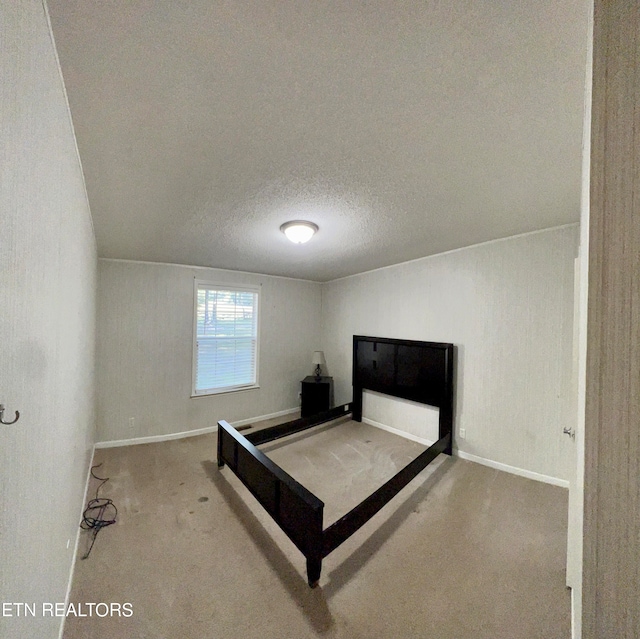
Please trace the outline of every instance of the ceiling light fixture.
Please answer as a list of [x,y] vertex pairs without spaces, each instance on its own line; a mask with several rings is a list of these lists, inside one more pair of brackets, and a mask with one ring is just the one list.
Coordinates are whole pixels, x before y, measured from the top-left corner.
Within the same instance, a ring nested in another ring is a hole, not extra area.
[[292,243],[300,244],[308,242],[311,238],[319,229],[317,225],[311,222],[298,220],[287,222],[281,225],[280,229]]

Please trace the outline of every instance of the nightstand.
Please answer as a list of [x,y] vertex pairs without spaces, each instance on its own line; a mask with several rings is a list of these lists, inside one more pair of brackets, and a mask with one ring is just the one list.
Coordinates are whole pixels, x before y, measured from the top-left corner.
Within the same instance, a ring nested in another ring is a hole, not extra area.
[[333,401],[333,378],[329,376],[321,376],[319,379],[314,376],[307,376],[301,383],[302,396],[301,409],[301,417],[308,417],[330,409]]

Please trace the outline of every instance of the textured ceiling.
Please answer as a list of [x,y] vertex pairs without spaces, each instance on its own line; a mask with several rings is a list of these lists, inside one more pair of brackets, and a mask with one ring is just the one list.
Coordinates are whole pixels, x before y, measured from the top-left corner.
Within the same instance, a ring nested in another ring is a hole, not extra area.
[[[321,0],[47,0],[80,151],[101,256],[209,266],[312,279],[322,281],[500,237],[577,221],[579,214],[583,89],[585,80],[588,0],[385,0],[328,2]],[[278,229],[284,221],[303,218],[315,222],[321,229],[308,245],[292,246]]]

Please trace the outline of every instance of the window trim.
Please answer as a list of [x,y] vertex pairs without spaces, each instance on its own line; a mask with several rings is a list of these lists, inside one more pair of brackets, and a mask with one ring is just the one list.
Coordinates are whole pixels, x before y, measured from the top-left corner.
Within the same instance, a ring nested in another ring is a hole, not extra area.
[[[194,278],[193,298],[192,349],[192,365],[191,398],[198,398],[250,390],[259,389],[259,364],[261,312],[261,295],[262,285],[231,284]],[[214,290],[222,290],[238,292],[249,292],[257,294],[255,370],[255,382],[250,384],[231,386],[218,389],[208,389],[204,391],[196,391],[197,369],[197,323],[198,291],[201,286]]]

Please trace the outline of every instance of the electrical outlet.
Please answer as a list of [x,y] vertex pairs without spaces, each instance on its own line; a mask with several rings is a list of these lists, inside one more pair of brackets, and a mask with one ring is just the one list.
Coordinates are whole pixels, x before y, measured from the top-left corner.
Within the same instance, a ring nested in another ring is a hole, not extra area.
[[135,426],[135,419],[134,417],[130,417],[129,420],[129,426],[130,430],[134,430]]
[[459,435],[460,439],[465,439],[466,437],[466,429],[462,428],[459,431]]

